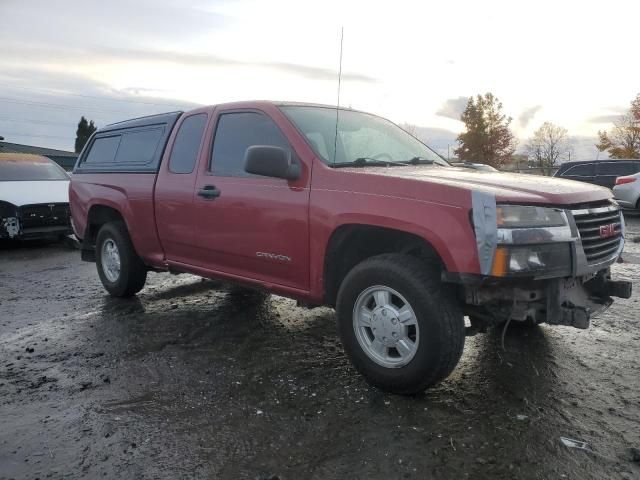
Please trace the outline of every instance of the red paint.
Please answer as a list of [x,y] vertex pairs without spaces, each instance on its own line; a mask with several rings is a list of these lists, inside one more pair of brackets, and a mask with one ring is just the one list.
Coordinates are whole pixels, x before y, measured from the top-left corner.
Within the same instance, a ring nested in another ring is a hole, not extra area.
[[[190,272],[207,277],[218,277],[260,285],[274,292],[312,302],[322,302],[325,253],[332,234],[341,226],[351,224],[375,225],[412,233],[426,239],[438,252],[449,272],[479,273],[476,243],[470,219],[471,191],[480,190],[494,194],[498,202],[567,205],[612,198],[608,190],[577,182],[533,176],[470,172],[433,166],[332,169],[319,160],[301,135],[273,103],[266,102],[243,102],[199,109],[190,113],[208,113],[209,121],[200,151],[198,165],[192,174],[171,174],[166,166],[179,121],[169,141],[157,177],[153,174],[80,174],[72,176],[70,198],[76,231],[81,236],[85,229],[88,210],[94,205],[105,205],[118,210],[126,222],[138,254],[152,267]],[[260,110],[271,117],[287,137],[302,165],[302,174],[295,182],[281,179],[224,177],[208,174],[208,166],[217,117],[222,111]],[[221,196],[211,201],[194,194],[205,185],[213,185],[221,191]],[[289,261],[258,254],[262,253],[287,256]]]

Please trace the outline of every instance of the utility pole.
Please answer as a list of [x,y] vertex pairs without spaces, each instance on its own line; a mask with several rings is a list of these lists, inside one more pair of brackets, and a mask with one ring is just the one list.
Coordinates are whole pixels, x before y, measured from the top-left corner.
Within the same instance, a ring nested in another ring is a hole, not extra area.
[[447,159],[449,162],[450,158],[450,146],[448,143],[447,148]]

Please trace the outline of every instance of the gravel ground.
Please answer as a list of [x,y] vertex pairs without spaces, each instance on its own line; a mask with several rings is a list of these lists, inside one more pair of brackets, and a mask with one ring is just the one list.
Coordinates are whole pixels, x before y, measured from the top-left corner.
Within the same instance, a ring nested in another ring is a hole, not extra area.
[[[327,309],[305,310],[284,298],[245,293],[188,275],[150,274],[147,286],[136,299],[110,299],[102,289],[93,264],[80,262],[78,252],[60,245],[3,246],[0,252],[0,478],[133,478],[312,479],[401,478],[640,479],[640,334],[638,292],[631,300],[619,300],[586,331],[544,326],[531,330],[512,328],[506,333],[506,351],[501,350],[499,331],[468,338],[462,361],[453,375],[439,386],[415,397],[391,396],[368,386],[348,363],[336,335],[334,313]],[[616,277],[632,279],[640,290],[640,234],[640,218],[629,218],[625,262],[612,267]],[[587,450],[568,448],[561,443],[560,436],[587,442]]]

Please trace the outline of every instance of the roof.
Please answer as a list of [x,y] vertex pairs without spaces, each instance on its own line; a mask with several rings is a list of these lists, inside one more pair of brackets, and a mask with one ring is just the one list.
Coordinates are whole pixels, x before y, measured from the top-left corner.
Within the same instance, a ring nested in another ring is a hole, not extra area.
[[571,161],[563,162],[560,166],[569,165],[567,166],[587,163],[608,162],[613,161],[613,162],[622,161],[640,161],[640,159],[618,159],[608,158],[605,158],[601,159],[581,160],[575,161]]
[[44,156],[40,155],[31,154],[9,153],[0,153],[0,163],[5,161],[10,162],[19,162],[42,163],[49,163],[51,160]]
[[0,153],[23,153],[41,155],[63,157],[71,157],[76,158],[77,154],[73,152],[35,146],[0,141]]

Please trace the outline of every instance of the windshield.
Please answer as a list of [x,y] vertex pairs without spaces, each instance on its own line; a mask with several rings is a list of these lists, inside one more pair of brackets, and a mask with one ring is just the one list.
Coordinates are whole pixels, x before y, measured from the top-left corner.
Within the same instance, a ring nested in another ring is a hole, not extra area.
[[339,110],[336,138],[336,109],[328,107],[304,106],[284,106],[280,108],[304,135],[319,157],[331,166],[336,166],[353,164],[360,165],[379,162],[385,164],[433,163],[447,167],[447,162],[427,146],[388,120],[370,114],[348,110]]
[[0,181],[37,181],[60,180],[69,180],[68,176],[64,170],[52,161],[46,158],[36,156],[32,158],[0,158]]

